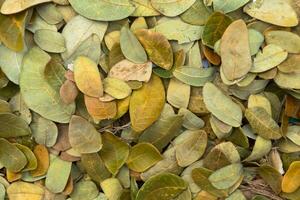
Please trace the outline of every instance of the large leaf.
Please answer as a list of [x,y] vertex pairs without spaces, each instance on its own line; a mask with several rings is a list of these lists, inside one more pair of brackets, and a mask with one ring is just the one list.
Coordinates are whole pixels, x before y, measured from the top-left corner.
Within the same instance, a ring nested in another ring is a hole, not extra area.
[[168,40],[174,40],[178,41],[179,44],[185,43],[193,41],[198,40],[200,39],[202,34],[203,28],[202,26],[193,25],[186,23],[183,21],[178,17],[176,18],[163,18],[158,21],[158,23],[152,30],[156,32],[158,32],[165,36]]
[[1,13],[6,14],[12,14],[20,12],[26,9],[35,5],[36,5],[43,3],[52,1],[50,0],[5,0],[3,4],[2,5],[1,9]]
[[282,191],[287,193],[291,193],[296,191],[300,186],[299,177],[300,179],[300,161],[296,161],[292,162],[283,178],[282,183]]
[[16,115],[9,113],[0,113],[0,124],[1,122],[0,131],[0,137],[5,138],[16,137],[30,135],[31,133],[31,131],[26,122],[21,118],[16,116]]
[[83,56],[78,56],[74,63],[74,76],[75,82],[80,91],[89,96],[94,97],[98,97],[103,96],[103,88],[99,70],[96,63],[87,57]]
[[22,170],[25,166],[27,164],[27,160],[25,156],[22,151],[17,148],[17,147],[6,140],[2,138],[0,138],[0,161],[3,166],[8,170],[14,172],[18,172]]
[[243,168],[242,164],[238,163],[236,164],[232,164],[222,168],[214,172],[209,176],[209,180],[212,184],[215,187],[219,189],[226,189],[232,186],[236,183],[237,183],[240,178],[241,177],[243,172]]
[[183,121],[182,116],[177,115],[173,115],[173,116],[166,117],[162,118],[162,117],[155,123],[143,132],[139,139],[139,142],[148,142],[154,145],[160,151],[169,144],[169,143],[178,133]]
[[98,36],[100,41],[102,41],[108,25],[106,22],[95,21],[89,20],[79,15],[70,20],[63,29],[62,34],[64,36],[66,44],[66,48],[67,50],[63,53],[62,54],[62,58],[65,60],[69,59],[74,53],[76,53],[78,47],[88,38],[92,35],[95,34]]
[[160,174],[152,177],[144,183],[144,184],[138,192],[137,195],[136,200],[150,200],[155,199],[168,200],[173,198],[177,196],[187,188],[187,185],[185,181],[181,178],[173,174],[169,173],[162,173]]
[[102,21],[113,21],[123,19],[127,17],[132,13],[134,12],[135,8],[135,6],[128,0],[108,0],[104,1],[94,0],[84,0],[86,1],[78,0],[69,0],[70,3],[75,10],[76,12],[85,17],[90,19]]
[[187,130],[179,135],[174,141],[174,143],[176,150],[176,158],[179,166],[184,167],[186,167],[201,158],[201,157],[204,153],[206,149],[207,143],[207,135],[205,131],[201,130],[197,130],[191,131],[192,130]]
[[62,66],[54,61],[50,61],[51,57],[46,53],[40,49],[34,46],[24,58],[23,63],[20,79],[20,83],[21,93],[23,97],[25,102],[29,108],[46,118],[58,122],[65,123],[69,122],[70,118],[73,113],[75,109],[75,104],[70,104],[68,105],[64,104],[60,98],[59,91],[60,86],[63,82],[64,70]]
[[45,185],[47,189],[54,193],[59,193],[63,191],[67,184],[68,179],[70,175],[71,170],[72,162],[69,162],[62,160],[58,157],[52,159],[46,176]]
[[240,106],[232,101],[230,97],[226,96],[221,90],[217,88],[214,84],[210,83],[206,83],[203,89],[203,96],[205,104],[208,110],[216,117],[220,120],[227,124],[228,124],[234,127],[239,127],[241,124],[242,118],[243,116],[242,111]]
[[3,45],[1,45],[0,48],[0,67],[10,81],[14,82],[15,84],[19,84],[19,79],[21,70],[22,62],[24,56],[24,52],[16,52],[12,50],[11,50]]
[[147,55],[143,47],[140,43],[136,37],[130,30],[130,29],[125,26],[121,28],[120,43],[120,44],[122,52],[127,59],[135,63],[146,63],[147,61]]
[[214,48],[215,43],[220,39],[221,39],[222,36],[227,27],[231,24],[232,21],[230,17],[220,12],[215,12],[209,17],[204,28],[202,36],[202,42],[203,44],[212,48]]
[[258,107],[254,107],[252,108],[247,108],[245,112],[245,116],[248,120],[251,126],[256,133],[266,139],[278,139],[282,137],[278,124],[272,119],[271,115],[267,113],[267,112],[264,108]]
[[154,123],[159,117],[165,103],[165,91],[162,82],[159,77],[153,75],[149,82],[144,84],[142,88],[138,90],[133,92],[130,101],[129,114],[130,112],[131,126],[135,131],[140,132],[144,130]]
[[163,34],[149,30],[143,29],[139,30],[138,29],[135,33],[138,39],[141,43],[146,51],[151,61],[160,67],[165,69],[168,70],[173,66],[173,53],[172,48],[169,42],[165,36]]
[[[248,31],[246,24],[243,20],[237,20],[230,24],[222,36],[220,48],[221,53],[222,65],[222,70],[225,76],[229,80],[233,80],[238,79],[246,75],[249,71],[252,65],[252,61],[251,59],[249,42]],[[237,33],[240,37],[235,37]]]
[[108,170],[114,175],[116,175],[121,167],[124,165],[129,154],[129,145],[114,135],[110,133],[106,132],[107,133],[102,134],[103,146],[100,152],[100,155],[103,160],[104,163]]
[[[10,49],[14,51],[22,51],[24,48],[24,40],[25,22],[27,14],[27,12],[9,16],[0,14],[0,40]],[[3,5],[1,9],[2,10],[3,9]]]
[[175,77],[182,82],[189,85],[197,87],[204,86],[206,82],[211,81],[213,80],[215,72],[215,68],[214,67],[210,67],[206,69],[204,68],[199,68],[187,66],[177,68],[173,73]]
[[44,194],[45,192],[43,187],[36,184],[28,183],[20,181],[19,182],[15,182],[8,186],[10,187],[7,188],[7,192],[9,199],[16,200],[41,200],[44,198]]
[[102,147],[102,141],[100,133],[94,128],[92,124],[91,124],[83,118],[75,115],[73,115],[70,122],[69,129],[69,140],[71,145],[74,149],[75,150],[80,153],[94,153],[99,151]]
[[145,171],[154,165],[161,160],[162,160],[162,157],[158,150],[152,144],[148,143],[140,143],[134,146],[133,146],[131,150],[128,158],[126,162],[129,169],[130,169],[137,172],[143,172]]
[[266,22],[280,26],[288,27],[292,27],[297,25],[298,24],[298,20],[296,12],[294,10],[291,5],[287,1],[283,0],[265,0],[263,1],[254,1],[250,3],[244,7],[244,12],[255,18],[263,21]]
[[228,1],[218,0],[213,0],[213,6],[215,11],[220,11],[224,13],[228,13],[234,11],[238,9],[244,5],[248,2],[250,1],[248,0],[232,0]]

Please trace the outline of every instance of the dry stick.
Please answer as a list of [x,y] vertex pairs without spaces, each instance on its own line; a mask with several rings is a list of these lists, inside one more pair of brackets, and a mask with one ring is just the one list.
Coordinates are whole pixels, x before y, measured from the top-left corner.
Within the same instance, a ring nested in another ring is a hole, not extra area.
[[115,126],[115,127],[110,125],[102,128],[98,130],[100,132],[109,131],[114,133],[121,130],[128,128],[131,124],[129,121],[127,124],[120,126]]
[[274,200],[284,200],[284,199],[274,194],[273,193],[266,190],[261,189],[257,188],[253,185],[249,184],[249,186],[246,186],[242,185],[239,187],[243,190],[251,191],[253,193],[265,196]]

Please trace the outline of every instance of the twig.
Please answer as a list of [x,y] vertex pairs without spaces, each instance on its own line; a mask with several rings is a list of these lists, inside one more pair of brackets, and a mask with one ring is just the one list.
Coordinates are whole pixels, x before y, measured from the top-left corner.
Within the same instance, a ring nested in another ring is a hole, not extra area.
[[249,182],[249,186],[242,185],[240,186],[241,190],[249,191],[256,194],[262,195],[274,200],[284,200],[284,199],[265,189],[261,189],[254,185]]
[[123,130],[129,127],[131,124],[129,121],[128,123],[121,126],[114,126],[110,125],[102,128],[97,131],[101,132],[108,131],[115,133],[118,131]]

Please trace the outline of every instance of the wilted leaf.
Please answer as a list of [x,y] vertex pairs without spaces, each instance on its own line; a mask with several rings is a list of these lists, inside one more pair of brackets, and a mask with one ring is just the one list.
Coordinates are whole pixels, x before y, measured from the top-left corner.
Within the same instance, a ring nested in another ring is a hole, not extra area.
[[145,171],[154,165],[161,160],[162,160],[162,157],[157,149],[152,144],[148,143],[140,143],[134,146],[133,146],[131,150],[128,158],[126,162],[129,169],[130,169],[137,172],[141,172]]
[[121,80],[128,81],[136,80],[139,81],[148,82],[150,79],[152,71],[152,64],[153,63],[149,62],[142,64],[138,64],[131,62],[127,60],[122,60],[116,64],[110,69],[108,77],[117,78]]
[[185,181],[179,177],[173,174],[169,173],[161,173],[161,174],[154,176],[147,180],[143,186],[140,189],[137,194],[136,200],[148,200],[155,199],[168,200],[177,196],[187,188],[187,185]]
[[297,15],[293,8],[292,7],[287,1],[283,0],[265,0],[263,1],[254,1],[250,3],[244,7],[244,12],[255,18],[263,21],[266,22],[280,26],[288,27],[292,27],[297,25],[298,24],[298,20]]
[[76,12],[85,17],[91,19],[101,21],[113,21],[123,19],[129,16],[135,10],[135,6],[128,0],[110,0],[106,1],[88,0],[83,1],[79,0],[69,0],[70,3]]
[[57,53],[61,53],[65,51],[66,49],[65,44],[65,40],[63,36],[59,33],[55,31],[44,29],[40,29],[42,30],[37,30],[34,34],[34,40],[39,47],[44,50],[48,52]]
[[178,41],[179,44],[181,44],[201,39],[203,28],[202,26],[193,25],[186,23],[183,21],[178,17],[175,18],[161,18],[158,22],[158,23],[152,30],[156,32],[160,33],[165,36],[168,40],[174,40]]
[[183,115],[183,122],[182,126],[189,130],[197,130],[203,128],[205,123],[204,121],[192,112],[189,110],[184,108],[180,108],[178,112],[178,115]]
[[185,11],[191,6],[192,6],[195,1],[196,0],[180,0],[182,1],[174,0],[169,1],[159,0],[151,0],[151,3],[153,7],[161,13],[166,16],[173,17],[179,15]]
[[281,191],[281,185],[282,177],[281,175],[276,169],[269,165],[263,165],[259,167],[258,172],[259,174],[264,180],[272,189],[276,194],[279,194]]
[[116,78],[111,78],[107,77],[109,78],[104,79],[103,83],[104,89],[105,92],[113,97],[117,99],[123,99],[129,96],[130,95],[132,90],[131,89],[128,84],[121,80]]
[[202,1],[200,0],[196,0],[194,4],[182,14],[181,13],[180,18],[185,22],[195,25],[204,25],[206,22],[210,14],[209,8],[208,10]]
[[266,110],[268,114],[272,116],[272,110],[270,101],[265,97],[264,96],[259,94],[258,95],[252,94],[254,95],[250,95],[248,99],[248,108],[259,107],[263,108],[264,110],[265,108],[265,112]]
[[21,118],[16,116],[16,115],[9,113],[0,113],[0,124],[1,122],[0,131],[0,136],[4,138],[17,137],[22,136],[31,135],[31,131],[27,123]]
[[69,140],[72,147],[73,149],[82,154],[85,153],[94,153],[99,151],[102,147],[102,142],[100,133],[87,121],[83,118],[79,116],[73,115],[70,122],[69,129]]
[[190,86],[178,80],[173,78],[174,79],[170,79],[170,80],[167,91],[167,101],[173,106],[177,108],[187,108],[189,101],[190,97],[190,93],[191,89]]
[[204,86],[206,82],[212,81],[214,77],[215,72],[215,68],[214,67],[210,67],[206,69],[204,68],[199,68],[187,66],[181,66],[183,67],[176,68],[174,72],[173,73],[176,78],[186,84],[197,87]]
[[27,160],[25,156],[22,151],[17,148],[17,147],[6,140],[2,138],[0,138],[0,163],[8,170],[14,172],[18,172],[22,170],[26,165],[27,164]]
[[282,182],[282,191],[287,193],[291,193],[296,191],[300,186],[300,181],[299,183],[300,175],[300,161],[295,161],[291,163],[288,169],[288,170],[284,176]]
[[2,5],[1,9],[1,13],[6,14],[12,14],[20,12],[26,9],[35,5],[36,5],[43,3],[52,1],[50,0],[5,0],[3,4]]
[[76,84],[80,91],[89,96],[94,97],[98,97],[103,96],[103,88],[99,70],[98,69],[97,64],[88,58],[83,56],[79,56],[75,61],[74,66],[74,77]]
[[290,54],[286,60],[279,65],[277,66],[278,70],[284,73],[291,73],[295,72],[296,73],[300,73],[300,64],[299,66],[300,59],[300,55],[298,54]]
[[114,175],[116,175],[121,167],[124,165],[129,154],[129,146],[123,141],[114,135],[110,133],[106,132],[107,133],[102,134],[103,144],[103,146],[100,152],[100,155],[103,160],[104,163],[108,170]]
[[290,139],[291,141],[300,146],[300,126],[293,125],[295,126],[289,126],[287,132],[286,137]]
[[241,121],[243,116],[242,111],[240,106],[232,101],[230,97],[226,96],[221,90],[217,88],[214,84],[210,83],[206,83],[203,89],[203,96],[205,104],[208,110],[216,117],[220,120],[234,127],[237,127],[241,125]]
[[120,45],[122,50],[122,52],[127,59],[135,63],[146,63],[147,61],[147,55],[143,47],[140,43],[136,37],[130,30],[130,29],[125,26],[121,29],[120,41]]
[[46,176],[45,183],[46,188],[50,190],[51,192],[55,193],[59,193],[63,191],[67,184],[68,179],[70,175],[71,170],[72,162],[69,162],[62,160],[58,157],[52,159]]
[[98,189],[96,185],[93,181],[87,180],[82,180],[77,183],[76,183],[73,191],[70,196],[72,200],[80,200],[84,199],[91,200],[96,199],[99,193]]
[[37,177],[45,175],[47,173],[49,165],[49,154],[47,148],[43,145],[38,145],[34,147],[33,154],[34,152],[36,159],[37,157],[37,168],[34,170],[30,171],[30,173],[33,177]]
[[153,7],[150,0],[132,0],[133,5],[136,7],[134,12],[130,15],[133,16],[144,16],[142,17],[151,16],[156,16],[161,14],[156,10]]
[[263,108],[259,107],[255,107],[251,108],[247,108],[245,112],[245,116],[248,120],[251,126],[256,133],[262,137],[266,139],[278,139],[282,137],[278,124],[273,120],[271,115]]
[[248,29],[249,41],[250,48],[250,52],[251,56],[255,55],[259,50],[261,46],[264,41],[264,37],[263,34],[258,31],[254,29]]
[[274,79],[274,82],[279,86],[283,88],[300,89],[300,73],[298,72],[287,73],[283,73],[279,71]]
[[36,184],[34,184],[23,182],[19,181],[21,182],[15,182],[10,185],[7,189],[7,192],[9,199],[14,200],[42,200],[44,196],[45,191],[44,190],[42,187]]
[[[0,14],[0,39],[5,45],[5,46],[14,51],[18,52],[23,50],[24,48],[24,41],[25,23],[27,15],[27,11],[22,13],[14,15],[4,15]],[[5,3],[9,1],[4,1],[6,2],[2,5],[1,10],[2,14],[5,7]]]
[[35,170],[37,167],[37,160],[34,154],[28,146],[27,148],[27,146],[16,143],[14,145],[24,154],[27,160],[27,164],[25,166],[22,170],[23,172],[28,171]]
[[149,82],[144,84],[142,88],[138,90],[133,92],[130,101],[129,114],[130,112],[131,126],[135,131],[140,132],[144,130],[154,123],[159,117],[164,105],[165,101],[165,91],[161,80],[158,76],[153,75]]
[[202,36],[202,43],[205,45],[211,47],[209,48],[214,48],[215,43],[220,39],[221,39],[222,36],[227,27],[231,24],[232,21],[230,17],[220,12],[215,12],[209,17],[204,27],[203,33]]
[[59,89],[61,85],[64,78],[64,70],[62,66],[51,59],[51,58],[48,54],[34,46],[24,58],[23,63],[20,79],[20,83],[21,93],[23,97],[25,102],[29,108],[38,113],[47,119],[53,120],[54,122],[68,123],[75,109],[75,105],[73,104],[66,105],[61,101],[59,93]]
[[101,182],[100,185],[102,189],[105,194],[105,196],[109,199],[121,199],[122,190],[123,190],[122,186],[120,182],[117,178],[110,178]]
[[213,6],[215,11],[220,11],[226,13],[228,13],[234,11],[238,9],[244,5],[248,2],[250,1],[248,0],[233,0],[229,1],[217,0],[213,0]]
[[207,135],[205,131],[201,130],[197,130],[191,131],[192,130],[187,130],[179,135],[174,141],[174,143],[176,151],[176,158],[179,166],[184,167],[186,167],[201,158],[201,157],[204,153],[206,149],[207,143]]
[[151,61],[160,67],[169,70],[173,65],[173,52],[171,46],[169,42],[165,37],[165,36],[159,33],[144,29],[140,29],[142,30],[137,30],[135,33],[138,39],[143,46],[147,53]]
[[251,153],[245,160],[246,161],[252,161],[257,160],[261,158],[269,153],[272,147],[272,143],[271,140],[265,139],[262,137],[258,136],[256,139],[253,149]]
[[63,83],[63,84],[60,89],[60,96],[64,103],[69,104],[74,102],[78,94],[78,89],[76,85],[73,81],[67,80]]
[[[237,20],[230,24],[222,36],[220,49],[221,53],[222,65],[222,70],[225,76],[229,80],[233,80],[238,79],[246,75],[249,71],[252,65],[252,61],[251,59],[249,42],[248,31],[246,24],[243,20]],[[237,33],[240,37],[235,37]]]

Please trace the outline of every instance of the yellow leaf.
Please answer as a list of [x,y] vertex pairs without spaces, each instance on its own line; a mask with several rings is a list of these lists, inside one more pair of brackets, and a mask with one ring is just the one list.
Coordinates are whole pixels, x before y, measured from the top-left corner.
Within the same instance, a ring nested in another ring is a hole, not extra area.
[[288,171],[286,173],[283,178],[282,183],[282,191],[287,193],[291,193],[296,191],[300,186],[300,161],[294,161],[289,167]]

